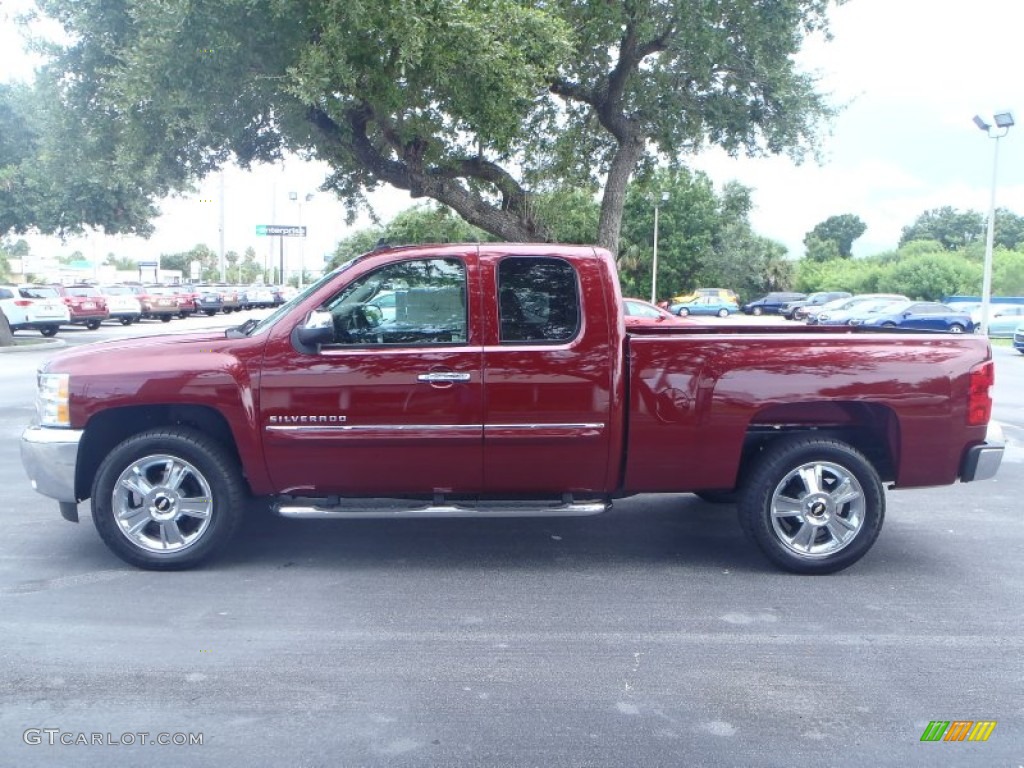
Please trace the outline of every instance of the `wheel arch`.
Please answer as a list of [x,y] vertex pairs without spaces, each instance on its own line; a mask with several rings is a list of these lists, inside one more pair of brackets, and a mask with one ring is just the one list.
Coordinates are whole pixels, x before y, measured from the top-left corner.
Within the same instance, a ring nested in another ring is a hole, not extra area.
[[[93,481],[102,461],[114,447],[132,435],[154,428],[164,427],[187,426],[203,433],[225,448],[238,464],[243,467],[235,439],[228,422],[222,413],[210,406],[186,404],[163,404],[159,405],[129,406],[113,408],[98,413],[90,419],[81,438],[75,476],[75,489],[76,497],[83,500],[90,497]],[[243,470],[242,477],[248,487],[248,481]]]
[[745,476],[758,457],[770,446],[781,439],[810,434],[847,443],[864,455],[873,466],[883,482],[892,482],[897,478],[900,440],[900,427],[898,417],[891,407],[877,403],[824,401],[770,406],[755,413],[748,424],[738,470],[736,487],[741,486]]

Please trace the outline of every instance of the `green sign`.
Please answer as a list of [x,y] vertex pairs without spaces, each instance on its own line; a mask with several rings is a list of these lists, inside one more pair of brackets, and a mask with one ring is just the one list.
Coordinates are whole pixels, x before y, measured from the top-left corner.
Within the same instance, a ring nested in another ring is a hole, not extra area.
[[290,236],[305,237],[307,230],[306,226],[283,225],[256,225],[256,236]]

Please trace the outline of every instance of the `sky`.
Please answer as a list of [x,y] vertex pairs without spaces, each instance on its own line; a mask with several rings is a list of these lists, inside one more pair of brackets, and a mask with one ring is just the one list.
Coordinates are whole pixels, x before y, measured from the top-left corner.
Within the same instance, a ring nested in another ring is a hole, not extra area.
[[[799,58],[801,67],[819,77],[819,86],[841,110],[823,139],[821,164],[810,158],[798,165],[787,158],[731,158],[714,149],[691,158],[691,167],[705,171],[719,187],[734,179],[752,188],[755,207],[751,217],[754,231],[783,243],[794,258],[802,256],[804,233],[829,216],[850,213],[860,216],[869,228],[853,247],[858,257],[896,248],[902,228],[926,210],[945,205],[988,212],[996,143],[971,122],[976,113],[990,122],[992,113],[1010,110],[1020,122],[999,144],[996,205],[1024,215],[1024,74],[1019,52],[1020,29],[1024,26],[1024,4],[1013,0],[852,0],[831,12],[833,40],[809,39]],[[285,257],[292,271],[300,260],[313,270],[352,229],[345,225],[343,206],[330,194],[317,191],[327,172],[324,166],[295,159],[247,173],[231,167],[224,174],[225,246],[239,252],[252,245],[260,257],[277,259],[277,238],[256,237],[256,224],[304,224],[308,229],[307,239],[287,238]],[[145,261],[204,242],[217,250],[219,243],[220,180],[216,175],[200,183],[195,194],[164,200],[153,237],[92,235],[62,243],[53,238],[29,238],[34,254],[81,252],[88,258],[104,259],[109,252]],[[0,80],[31,78],[33,60],[20,52],[21,41],[10,14],[29,3],[25,0],[0,0]],[[385,190],[372,196],[375,212],[384,220],[416,202],[400,190]],[[291,191],[304,203],[289,202]],[[368,226],[365,216],[355,226]]]

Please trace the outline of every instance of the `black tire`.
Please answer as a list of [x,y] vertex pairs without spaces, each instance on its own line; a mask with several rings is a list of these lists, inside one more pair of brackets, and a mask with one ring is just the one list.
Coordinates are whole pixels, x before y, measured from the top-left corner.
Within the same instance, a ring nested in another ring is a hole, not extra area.
[[[179,570],[193,567],[208,560],[233,538],[241,522],[247,497],[236,461],[223,446],[197,430],[185,428],[159,428],[137,434],[123,441],[110,452],[99,467],[92,486],[92,508],[94,523],[102,539],[115,554],[129,564],[152,570]],[[123,476],[136,471],[150,482],[150,491],[144,496],[120,483]],[[194,507],[202,507],[200,515],[189,515],[177,508],[184,499]],[[177,484],[162,486],[172,472],[170,465],[173,461],[179,475]],[[155,545],[158,537],[164,547],[173,546],[170,552]],[[123,530],[119,519],[133,530]],[[174,543],[175,534],[181,543]]]
[[[784,570],[806,574],[832,573],[848,567],[865,555],[877,538],[884,520],[885,500],[882,483],[874,467],[859,451],[842,441],[803,436],[781,440],[770,447],[756,460],[742,486],[738,506],[740,523],[745,532],[771,561]],[[816,492],[795,472],[804,467],[820,470],[821,486]],[[832,495],[848,484],[857,495],[844,502],[845,493],[838,500]],[[772,515],[777,501],[782,514]],[[787,502],[782,499],[801,501],[799,507]],[[792,515],[783,514],[787,508],[795,508]],[[842,538],[834,533],[838,529]]]
[[762,315],[763,311],[761,307],[757,306],[751,309],[751,311],[752,315],[757,316],[758,316]]
[[718,311],[717,315],[721,318],[725,318],[729,316],[729,312],[727,309],[723,308]]
[[687,316],[690,314],[688,309],[684,307],[678,310],[677,315],[683,317]]
[[58,332],[60,326],[53,325],[49,325],[39,329],[42,336],[47,337],[51,337],[55,336]]
[[119,321],[123,326],[127,326],[131,324],[132,322],[132,318],[130,317],[121,317],[120,316]]
[[92,320],[87,322],[85,327],[89,330],[96,330],[100,328],[102,321],[100,320]]
[[172,316],[167,314],[164,314],[160,316],[161,323],[162,322],[167,323],[171,321],[172,320]]
[[214,316],[217,312],[214,310],[204,310],[204,314],[205,314],[210,317]]
[[887,328],[892,328],[896,327],[896,323],[892,322],[883,322],[880,327]]
[[961,334],[965,332],[965,327],[957,323],[954,323],[950,326],[949,331],[950,333]]
[[736,504],[738,497],[738,492],[730,490],[705,490],[693,492],[694,494],[707,503],[716,504]]

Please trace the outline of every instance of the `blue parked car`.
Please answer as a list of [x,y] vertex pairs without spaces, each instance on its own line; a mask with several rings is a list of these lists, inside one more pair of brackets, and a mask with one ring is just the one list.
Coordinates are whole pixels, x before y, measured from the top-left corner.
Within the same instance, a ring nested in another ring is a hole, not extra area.
[[1006,305],[992,304],[990,308],[990,312],[988,324],[988,336],[992,338],[1012,338],[1017,327],[1024,321],[1024,305]]
[[849,324],[870,327],[896,327],[920,330],[942,331],[953,333],[972,333],[976,326],[969,313],[957,311],[939,302],[907,302],[888,306],[883,310],[869,315],[852,318]]
[[716,296],[701,296],[693,300],[671,305],[669,311],[679,316],[696,315],[713,315],[724,318],[740,309],[735,302],[726,301]]
[[1013,338],[1013,344],[1017,351],[1024,355],[1024,323],[1021,323],[1015,330]]
[[807,294],[795,292],[771,292],[761,298],[743,305],[742,310],[745,314],[757,316],[764,314],[780,314],[783,307],[788,303],[807,299]]

